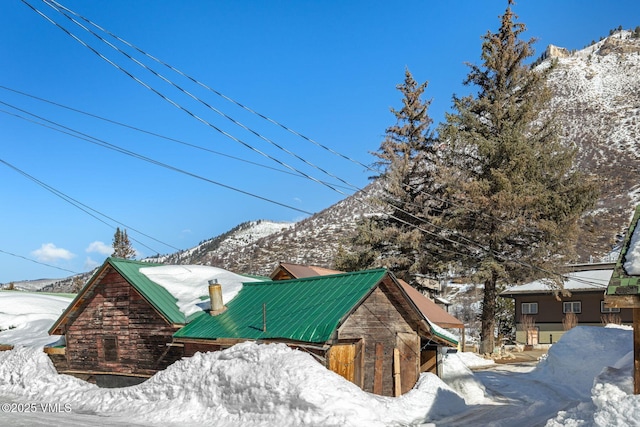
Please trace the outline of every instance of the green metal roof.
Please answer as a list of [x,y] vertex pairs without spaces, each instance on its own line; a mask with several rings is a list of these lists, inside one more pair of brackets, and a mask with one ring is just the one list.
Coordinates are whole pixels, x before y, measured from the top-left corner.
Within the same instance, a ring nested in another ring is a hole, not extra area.
[[115,258],[108,258],[107,262],[111,265],[146,299],[170,322],[176,324],[184,324],[191,319],[186,319],[184,314],[179,309],[176,298],[162,286],[150,280],[147,276],[140,272],[140,268],[145,268],[162,266],[163,264],[145,262]]
[[[387,269],[377,269],[358,272],[298,279],[257,283],[245,283],[236,297],[227,304],[227,310],[216,316],[203,315],[175,333],[173,337],[180,338],[205,339],[231,338],[246,339],[287,339],[308,342],[326,342],[338,327],[344,318],[383,278],[387,273]],[[266,332],[263,331],[263,303],[266,308]]]
[[629,248],[631,239],[640,219],[640,206],[638,206],[633,217],[627,234],[623,243],[619,257],[615,267],[606,292],[606,295],[636,295],[640,294],[640,276],[627,274],[624,268],[625,258]]

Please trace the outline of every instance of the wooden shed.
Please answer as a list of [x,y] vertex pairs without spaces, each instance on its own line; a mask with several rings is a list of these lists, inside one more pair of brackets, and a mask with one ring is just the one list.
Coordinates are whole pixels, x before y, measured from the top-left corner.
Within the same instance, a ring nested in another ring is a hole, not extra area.
[[421,371],[421,352],[425,336],[432,343],[443,345],[456,345],[455,339],[437,331],[430,325],[393,275],[385,269],[258,283],[245,283],[242,289],[221,314],[199,317],[174,334],[174,344],[183,345],[185,357],[198,351],[219,350],[243,341],[282,342],[311,354],[328,368],[358,385],[366,391],[387,396],[398,396],[413,388]]
[[[449,313],[439,305],[403,280],[397,279],[411,300],[421,312],[426,320],[433,326],[448,329],[455,329],[459,330],[460,341],[459,348],[464,348],[465,327],[464,323]],[[343,271],[339,271],[317,266],[281,262],[270,275],[271,280],[285,280],[344,273]],[[423,367],[422,371],[429,371],[435,373],[438,371],[434,359],[429,364],[430,368]],[[452,341],[449,341],[449,347]],[[431,353],[435,357],[435,353]]]

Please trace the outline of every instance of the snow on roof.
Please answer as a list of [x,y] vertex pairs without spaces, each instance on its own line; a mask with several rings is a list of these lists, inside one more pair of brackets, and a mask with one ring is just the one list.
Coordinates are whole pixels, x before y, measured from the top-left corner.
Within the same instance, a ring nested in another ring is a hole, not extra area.
[[439,326],[435,323],[428,319],[427,320],[427,321],[435,333],[441,336],[441,337],[453,342],[458,343],[460,342],[460,337]]
[[[572,291],[605,290],[613,273],[613,269],[604,269],[602,270],[593,270],[572,272],[564,274],[564,289]],[[541,279],[526,284],[513,286],[508,287],[502,294],[514,294],[540,292],[549,292],[553,289],[548,281]]]
[[628,275],[640,275],[640,227],[638,227],[638,223],[636,223],[635,228],[630,241],[628,249],[625,255],[625,261],[623,266]]
[[451,301],[447,299],[442,297],[437,296],[434,298],[437,303],[440,303],[446,305],[451,305],[452,303]]
[[203,302],[208,301],[208,280],[216,280],[222,286],[223,303],[227,303],[236,296],[242,287],[242,283],[260,281],[259,279],[243,276],[220,268],[200,265],[163,265],[157,266],[140,268],[140,272],[146,276],[152,281],[163,287],[177,299],[178,308],[187,317],[208,307],[203,307]]

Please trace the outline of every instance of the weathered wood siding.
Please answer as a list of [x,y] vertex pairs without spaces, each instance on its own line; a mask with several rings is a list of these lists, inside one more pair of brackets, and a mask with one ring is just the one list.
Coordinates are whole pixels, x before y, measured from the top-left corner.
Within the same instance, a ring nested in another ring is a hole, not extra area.
[[368,392],[389,396],[394,396],[394,375],[393,356],[394,348],[400,347],[402,354],[400,358],[403,383],[402,389],[407,390],[413,387],[418,377],[420,355],[419,340],[418,336],[386,294],[378,287],[370,295],[349,317],[339,329],[337,338],[341,340],[352,339],[363,339],[364,349],[363,389]]
[[194,355],[194,354],[198,352],[202,353],[219,351],[230,347],[228,346],[224,346],[216,344],[207,343],[203,343],[185,342],[184,345],[184,357],[190,357]]
[[67,350],[67,370],[74,371],[150,375],[162,369],[182,357],[182,348],[166,346],[172,341],[172,335],[176,330],[115,270],[111,268],[94,287],[76,318],[70,320],[66,332]]

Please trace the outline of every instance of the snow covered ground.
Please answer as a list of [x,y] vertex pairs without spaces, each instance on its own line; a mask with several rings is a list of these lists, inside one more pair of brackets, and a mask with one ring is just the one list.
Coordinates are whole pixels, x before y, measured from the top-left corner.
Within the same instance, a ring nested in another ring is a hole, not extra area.
[[0,343],[17,345],[15,350],[0,352],[0,425],[25,426],[51,425],[150,426],[204,425],[229,426],[470,426],[640,426],[640,397],[632,395],[632,331],[627,328],[576,327],[564,335],[537,365],[498,365],[469,353],[446,355],[442,380],[431,374],[423,374],[414,390],[397,399],[368,394],[324,368],[308,355],[279,344],[263,345],[243,343],[221,352],[201,354],[179,361],[140,385],[125,388],[102,389],[69,376],[57,374],[41,347],[57,338],[47,336],[43,323],[55,321],[61,310],[59,297],[15,292],[0,292],[0,328],[11,328],[0,332]]

